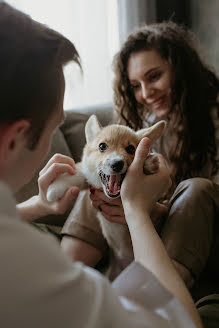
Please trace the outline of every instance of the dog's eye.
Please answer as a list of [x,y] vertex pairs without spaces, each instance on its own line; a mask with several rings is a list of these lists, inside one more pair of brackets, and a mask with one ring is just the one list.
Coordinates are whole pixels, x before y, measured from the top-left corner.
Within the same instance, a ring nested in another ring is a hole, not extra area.
[[106,143],[100,143],[99,146],[99,150],[102,152],[106,151],[106,150],[108,147]]
[[128,154],[134,154],[135,152],[135,147],[132,145],[130,145],[126,147],[126,150]]

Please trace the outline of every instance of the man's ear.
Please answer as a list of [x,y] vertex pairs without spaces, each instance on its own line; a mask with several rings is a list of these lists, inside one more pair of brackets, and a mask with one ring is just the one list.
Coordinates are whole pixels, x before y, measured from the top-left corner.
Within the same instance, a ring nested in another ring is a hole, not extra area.
[[151,140],[151,144],[152,143],[158,139],[161,135],[166,125],[166,122],[163,120],[158,122],[149,128],[145,128],[140,130],[136,132],[138,136],[142,139],[142,138],[147,137]]
[[23,147],[25,147],[27,143],[27,137],[26,133],[30,126],[30,122],[28,120],[22,119],[10,124],[6,125],[1,129],[0,136],[0,159],[2,163],[5,162],[9,161],[14,158],[15,158],[17,153],[21,151],[22,151]]
[[96,116],[97,115],[91,115],[87,122],[85,126],[85,131],[86,141],[89,142],[95,137],[95,136],[102,128]]

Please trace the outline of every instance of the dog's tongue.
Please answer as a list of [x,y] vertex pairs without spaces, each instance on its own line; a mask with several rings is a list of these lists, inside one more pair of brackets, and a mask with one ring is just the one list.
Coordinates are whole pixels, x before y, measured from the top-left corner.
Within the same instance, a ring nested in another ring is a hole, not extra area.
[[118,194],[118,193],[120,190],[120,185],[121,175],[117,174],[119,175],[111,175],[110,174],[109,179],[107,183],[107,189],[110,194]]

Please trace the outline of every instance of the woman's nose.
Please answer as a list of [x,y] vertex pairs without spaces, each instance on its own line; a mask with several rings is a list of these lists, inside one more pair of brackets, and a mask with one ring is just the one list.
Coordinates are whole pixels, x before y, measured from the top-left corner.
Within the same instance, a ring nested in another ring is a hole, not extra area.
[[147,87],[144,83],[142,86],[142,98],[145,100],[149,98],[151,97],[149,96],[152,96],[154,92],[153,88],[149,87]]

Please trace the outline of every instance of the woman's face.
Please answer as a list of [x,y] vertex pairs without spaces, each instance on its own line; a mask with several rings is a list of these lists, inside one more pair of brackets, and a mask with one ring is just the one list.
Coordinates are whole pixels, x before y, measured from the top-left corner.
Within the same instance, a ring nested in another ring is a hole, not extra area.
[[170,64],[164,59],[154,50],[144,50],[137,52],[133,53],[129,58],[127,65],[127,71],[129,80],[135,96],[137,102],[144,105],[151,111],[159,118],[165,118],[169,112],[171,107],[171,82],[172,76]]

